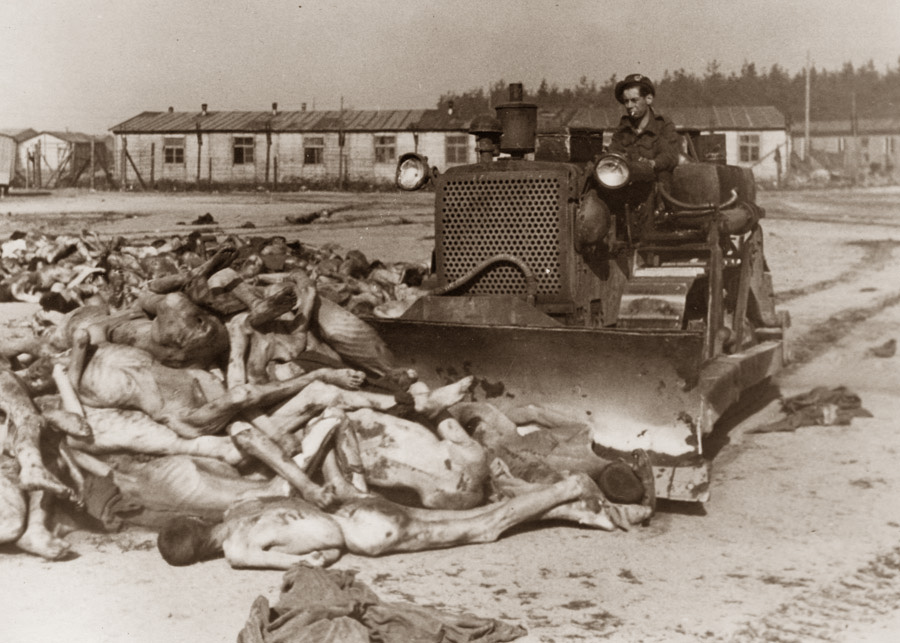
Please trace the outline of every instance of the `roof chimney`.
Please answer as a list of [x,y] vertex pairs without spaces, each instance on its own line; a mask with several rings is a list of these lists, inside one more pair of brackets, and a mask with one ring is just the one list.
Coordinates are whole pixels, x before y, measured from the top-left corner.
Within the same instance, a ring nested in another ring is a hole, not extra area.
[[305,112],[307,108],[307,104],[304,102],[302,103],[301,104],[301,111],[304,112]]
[[169,106],[168,109],[168,113],[170,113],[170,114],[174,112],[174,108],[173,106]]
[[273,101],[272,106],[272,113],[274,117],[278,114],[278,103]]
[[207,103],[203,103],[201,106],[201,115],[206,116],[207,114],[207,110],[208,106]]
[[447,112],[448,116],[453,116],[454,110],[454,100],[449,100],[448,105]]

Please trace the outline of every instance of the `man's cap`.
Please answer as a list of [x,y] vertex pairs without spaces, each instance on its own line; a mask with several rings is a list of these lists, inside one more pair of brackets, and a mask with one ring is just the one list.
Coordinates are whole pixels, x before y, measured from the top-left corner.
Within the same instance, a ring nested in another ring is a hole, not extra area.
[[646,88],[650,94],[655,95],[655,87],[649,78],[641,74],[629,74],[622,80],[617,83],[615,87],[614,92],[617,101],[624,104],[623,94],[626,89],[632,86],[640,86]]

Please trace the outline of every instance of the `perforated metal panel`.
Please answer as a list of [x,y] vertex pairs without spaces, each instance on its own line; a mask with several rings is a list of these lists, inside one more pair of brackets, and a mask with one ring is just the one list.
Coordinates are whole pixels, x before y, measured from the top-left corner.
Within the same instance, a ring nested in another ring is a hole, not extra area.
[[[565,214],[567,179],[565,172],[493,172],[456,176],[444,175],[438,189],[437,262],[438,274],[446,284],[462,277],[485,260],[501,254],[511,254],[525,261],[535,273],[538,286],[537,293],[555,299],[568,290],[567,280],[561,268],[563,264],[561,216]],[[525,280],[520,270],[510,265],[500,265],[482,274],[466,291],[472,294],[524,294]]]

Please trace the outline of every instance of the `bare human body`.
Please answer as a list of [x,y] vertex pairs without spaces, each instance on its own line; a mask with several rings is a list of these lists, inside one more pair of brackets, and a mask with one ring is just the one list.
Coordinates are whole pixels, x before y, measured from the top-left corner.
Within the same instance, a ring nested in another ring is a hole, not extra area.
[[[104,323],[102,318],[72,331],[73,350],[68,375],[85,404],[105,411],[87,411],[91,421],[97,423],[109,450],[141,444],[141,453],[211,455],[233,464],[239,460],[231,440],[245,453],[258,458],[286,479],[309,500],[323,507],[333,502],[332,492],[314,484],[292,460],[293,433],[327,409],[374,409],[360,421],[401,443],[416,440],[419,450],[392,450],[390,456],[379,458],[379,470],[427,472],[414,479],[403,475],[397,484],[412,486],[426,501],[436,488],[440,506],[473,506],[483,499],[482,485],[487,475],[483,453],[457,424],[435,435],[425,427],[382,413],[397,404],[394,396],[358,390],[365,380],[364,372],[342,368],[323,368],[282,381],[246,383],[246,343],[232,340],[227,385],[219,378],[203,368],[169,368],[142,347],[112,343],[101,344],[91,355],[91,339],[105,334],[95,330]],[[195,327],[206,337],[212,324],[204,321],[204,313],[183,298],[170,295],[156,301],[157,319],[169,319],[166,335],[190,338]],[[472,380],[467,378],[435,391],[416,391],[412,396],[416,411],[432,416],[462,399]],[[228,329],[235,338],[246,337],[244,324],[240,319]],[[97,441],[79,445],[98,453]],[[214,435],[227,427],[232,440]],[[115,429],[116,421],[128,424],[133,430]],[[149,417],[142,419],[134,414],[135,409]],[[189,326],[181,327],[182,318],[191,321]],[[163,424],[176,435],[168,434],[158,423]],[[182,340],[178,343],[192,345],[194,340]],[[177,315],[167,310],[175,306]],[[116,435],[128,432],[118,441]]]
[[405,507],[378,497],[368,497],[349,500],[333,513],[325,513],[303,500],[292,498],[252,500],[236,505],[226,515],[224,522],[211,527],[197,520],[185,519],[171,523],[160,533],[158,544],[163,557],[172,565],[187,565],[222,553],[234,568],[268,568],[285,569],[299,562],[325,566],[338,559],[343,551],[368,556],[443,548],[465,544],[493,542],[511,527],[538,517],[558,505],[591,493],[589,481],[585,475],[567,476],[560,482],[505,500],[470,510],[433,510]]

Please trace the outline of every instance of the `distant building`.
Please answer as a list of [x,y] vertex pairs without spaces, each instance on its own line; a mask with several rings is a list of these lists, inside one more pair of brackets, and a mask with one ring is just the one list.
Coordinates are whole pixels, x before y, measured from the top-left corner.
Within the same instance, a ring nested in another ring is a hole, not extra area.
[[900,117],[876,119],[872,118],[858,119],[855,124],[852,120],[811,121],[809,129],[809,154],[806,153],[806,130],[804,122],[794,124],[791,130],[794,150],[801,161],[811,157],[810,162],[836,175],[855,180],[879,175],[895,182],[900,180]]
[[[10,129],[0,129],[0,133],[4,138],[4,156],[2,159],[2,177],[5,181],[0,180],[0,185],[5,185],[7,190],[9,186],[17,183],[24,185],[24,174],[18,160],[18,154],[19,144],[23,141],[36,135],[36,131],[30,128],[12,128]],[[6,157],[10,154],[10,145],[12,149],[11,170],[7,164],[11,161]]]
[[[144,112],[113,127],[116,176],[126,183],[148,187],[164,182],[205,185],[220,184],[272,185],[288,183],[393,182],[399,156],[412,151],[428,157],[429,164],[442,171],[450,166],[476,162],[475,140],[468,132],[468,120],[459,119],[451,110],[401,110],[279,111],[275,103],[270,111],[210,111],[204,104],[199,112]],[[718,107],[663,110],[682,128],[720,135],[729,163],[752,168],[759,181],[776,181],[789,155],[785,117],[773,107]],[[578,158],[591,158],[619,123],[620,110],[570,109],[539,113],[537,148],[566,150],[575,145]]]
[[427,156],[430,164],[442,170],[449,166],[474,162],[474,142],[466,133],[466,121],[455,118],[451,112],[428,110],[279,111],[277,105],[265,112],[231,111],[210,111],[204,104],[199,112],[144,112],[113,127],[116,174],[127,183],[155,184],[159,182],[210,184],[222,183],[266,185],[295,182],[335,182],[343,181],[394,182],[398,157],[404,153],[414,151]]
[[[715,135],[720,137],[726,163],[752,169],[758,182],[778,182],[785,174],[790,153],[790,141],[785,117],[777,108],[769,106],[668,107],[659,107],[659,112],[672,119],[678,129],[694,131],[704,135]],[[608,143],[613,131],[617,128],[623,113],[622,109],[581,108],[569,117],[566,124],[569,129],[578,132],[603,130],[604,143]]]
[[18,135],[17,172],[20,183],[32,188],[51,188],[74,184],[83,176],[89,176],[93,143],[93,163],[95,171],[108,168],[109,156],[106,137],[98,137],[76,132],[43,131],[39,132],[29,129]]
[[15,138],[11,135],[0,132],[0,196],[7,192],[15,178],[16,160],[16,152],[17,144]]

